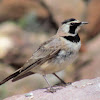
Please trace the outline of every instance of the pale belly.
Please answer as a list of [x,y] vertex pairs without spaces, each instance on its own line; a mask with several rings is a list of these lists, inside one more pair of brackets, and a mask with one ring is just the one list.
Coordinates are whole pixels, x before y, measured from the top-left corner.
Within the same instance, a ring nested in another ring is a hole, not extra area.
[[75,54],[71,53],[73,54],[68,53],[65,55],[60,56],[62,55],[60,55],[46,62],[40,66],[37,67],[33,69],[33,73],[34,72],[42,74],[49,74],[53,73],[58,72],[65,69],[66,67],[72,63],[73,63],[73,61],[77,58],[77,54],[73,53]]
[[74,62],[74,61],[77,57],[78,52],[81,46],[81,42],[77,43],[73,43],[69,41],[66,41],[68,42],[64,41],[66,42],[67,46],[69,49],[62,50],[56,55],[57,56],[53,58],[41,65],[42,66],[37,66],[33,68],[33,72],[39,73],[42,74],[49,74],[57,72],[63,70],[68,66]]

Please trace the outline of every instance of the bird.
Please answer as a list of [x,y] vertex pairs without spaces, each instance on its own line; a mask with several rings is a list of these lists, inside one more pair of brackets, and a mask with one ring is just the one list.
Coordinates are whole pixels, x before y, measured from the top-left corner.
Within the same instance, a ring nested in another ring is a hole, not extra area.
[[88,22],[86,22],[80,21],[74,18],[69,18],[71,19],[64,20],[61,24],[61,25],[58,29],[56,35],[53,36],[39,46],[35,51],[30,59],[20,68],[12,74],[10,75],[6,78],[0,82],[0,86],[1,85],[10,80],[12,80],[12,82],[14,82],[18,80],[34,74],[37,73],[41,74],[44,78],[49,87],[48,91],[53,92],[54,89],[53,88],[50,84],[46,76],[49,74],[52,74],[56,76],[62,83],[67,84],[55,73],[64,70],[65,68],[74,62],[74,61],[77,57],[78,56],[81,45],[81,41],[79,36],[78,33],[80,29],[81,26],[85,24],[88,24]]

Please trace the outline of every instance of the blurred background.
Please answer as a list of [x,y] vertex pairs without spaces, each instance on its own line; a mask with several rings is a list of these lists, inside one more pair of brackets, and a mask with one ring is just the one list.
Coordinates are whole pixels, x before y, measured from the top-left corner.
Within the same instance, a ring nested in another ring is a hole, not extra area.
[[[80,31],[80,35],[82,43],[82,45],[78,59],[64,71],[57,73],[59,76],[67,82],[72,82],[83,79],[89,79],[97,77],[100,77],[100,33],[100,12],[99,14],[100,8],[100,0],[0,0],[0,81],[12,73],[19,68],[25,63],[27,59],[29,59],[36,48],[43,42],[47,40],[47,39],[55,34],[62,21],[69,18],[74,18],[78,19],[82,21],[87,21],[89,24],[83,27]],[[33,90],[46,87],[47,85],[45,81],[41,75],[36,74],[32,76],[31,76],[13,83],[10,81],[0,87],[0,100],[7,97],[12,95],[26,93]],[[53,85],[60,82],[52,75],[48,75],[48,78],[51,84]]]

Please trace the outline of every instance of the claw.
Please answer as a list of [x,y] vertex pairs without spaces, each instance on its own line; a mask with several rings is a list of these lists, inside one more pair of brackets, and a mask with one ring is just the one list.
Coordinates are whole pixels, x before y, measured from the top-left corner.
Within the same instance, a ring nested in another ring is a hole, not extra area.
[[47,89],[47,92],[51,92],[52,93],[56,92],[56,89],[55,89],[51,87],[52,88]]

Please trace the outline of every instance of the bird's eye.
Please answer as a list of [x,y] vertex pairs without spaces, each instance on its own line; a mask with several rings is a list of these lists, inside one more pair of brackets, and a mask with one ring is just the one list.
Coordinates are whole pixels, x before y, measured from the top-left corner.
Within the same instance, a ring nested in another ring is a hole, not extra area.
[[75,23],[71,23],[72,26],[76,24]]

